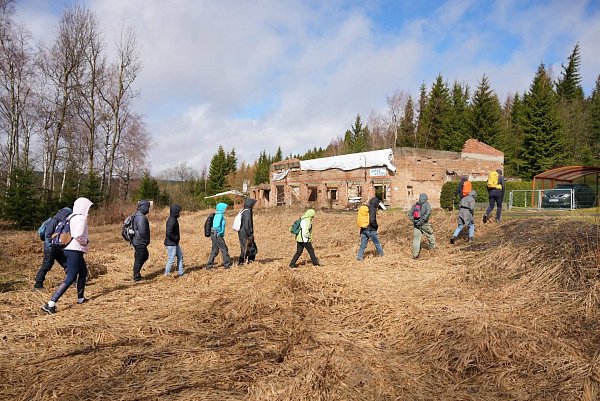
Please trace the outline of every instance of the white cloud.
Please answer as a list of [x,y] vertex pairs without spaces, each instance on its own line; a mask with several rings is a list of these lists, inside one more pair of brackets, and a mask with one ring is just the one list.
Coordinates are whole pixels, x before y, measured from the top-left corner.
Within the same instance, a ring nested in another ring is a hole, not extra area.
[[[136,106],[146,117],[155,145],[150,154],[153,172],[157,173],[182,161],[198,169],[207,165],[220,143],[227,149],[235,147],[239,160],[254,161],[263,148],[273,154],[279,145],[285,154],[302,152],[315,146],[324,146],[350,128],[357,113],[367,118],[372,109],[383,111],[387,96],[399,89],[417,96],[422,81],[429,87],[439,72],[449,81],[468,82],[474,89],[484,72],[490,79],[492,86],[501,97],[527,89],[540,62],[553,66],[556,74],[577,40],[581,42],[583,83],[588,91],[600,71],[600,54],[596,51],[600,38],[599,15],[590,15],[585,0],[530,3],[498,1],[492,6],[471,0],[452,0],[419,14],[390,16],[400,28],[381,37],[376,28],[378,22],[369,17],[369,9],[343,7],[345,2],[265,1],[248,2],[176,0],[88,0],[85,4],[96,13],[104,28],[106,43],[110,46],[123,18],[133,26],[142,48],[143,69],[135,86],[142,92]],[[45,1],[23,0],[17,4],[17,11],[37,37],[47,38],[58,20]]]

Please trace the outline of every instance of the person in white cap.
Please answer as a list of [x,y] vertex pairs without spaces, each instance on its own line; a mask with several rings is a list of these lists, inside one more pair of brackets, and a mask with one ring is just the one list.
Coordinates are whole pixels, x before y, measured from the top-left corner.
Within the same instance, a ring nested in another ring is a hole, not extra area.
[[385,207],[377,197],[373,197],[368,203],[367,205],[369,209],[369,226],[360,229],[360,235],[361,241],[358,253],[356,258],[360,261],[364,259],[364,252],[367,246],[369,239],[372,240],[377,252],[379,256],[383,256],[384,252],[378,237],[378,225],[376,216],[377,210],[379,207],[385,211]]

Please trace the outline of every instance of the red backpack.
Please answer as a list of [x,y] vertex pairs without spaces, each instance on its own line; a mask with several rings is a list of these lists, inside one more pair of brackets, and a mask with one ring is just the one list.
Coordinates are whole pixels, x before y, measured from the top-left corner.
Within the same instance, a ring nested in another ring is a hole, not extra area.
[[462,197],[468,196],[472,189],[472,184],[470,181],[466,181],[463,183],[462,192]]
[[417,220],[421,218],[421,204],[417,203],[413,206],[413,217],[416,221]]

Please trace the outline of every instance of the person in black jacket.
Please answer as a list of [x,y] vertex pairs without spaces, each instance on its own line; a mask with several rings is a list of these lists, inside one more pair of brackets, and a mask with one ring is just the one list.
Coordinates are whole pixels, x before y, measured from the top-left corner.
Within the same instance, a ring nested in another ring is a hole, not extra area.
[[241,222],[240,229],[238,232],[238,237],[240,244],[240,255],[238,261],[238,265],[242,265],[247,261],[249,264],[255,260],[256,252],[256,245],[254,239],[253,216],[253,207],[257,200],[248,198],[244,203],[244,207],[241,213]]
[[178,271],[179,276],[183,276],[184,272],[183,257],[183,253],[179,244],[180,240],[180,232],[178,219],[180,215],[181,207],[175,204],[170,206],[170,214],[166,222],[166,227],[164,244],[167,250],[168,260],[165,269],[165,276],[169,276],[171,272],[171,267],[174,261],[175,257],[177,257]]
[[134,236],[132,242],[135,251],[134,254],[133,277],[133,281],[140,281],[142,277],[140,273],[143,265],[149,258],[148,248],[147,248],[150,243],[150,228],[148,220],[146,216],[150,209],[150,202],[146,200],[139,200],[137,210],[134,216],[133,221]]
[[360,229],[361,242],[357,256],[357,260],[363,260],[364,256],[364,252],[368,243],[369,239],[371,239],[380,257],[383,256],[384,252],[380,243],[377,232],[378,228],[378,225],[376,217],[377,210],[379,207],[385,210],[385,206],[380,201],[377,197],[373,197],[367,205],[369,208],[369,226]]
[[58,222],[66,218],[72,213],[72,208],[66,207],[60,210],[46,223],[44,245],[44,258],[41,266],[36,275],[34,289],[43,289],[43,286],[46,274],[50,271],[53,266],[55,261],[59,263],[62,267],[66,269],[66,257],[62,249],[51,246],[51,239]]

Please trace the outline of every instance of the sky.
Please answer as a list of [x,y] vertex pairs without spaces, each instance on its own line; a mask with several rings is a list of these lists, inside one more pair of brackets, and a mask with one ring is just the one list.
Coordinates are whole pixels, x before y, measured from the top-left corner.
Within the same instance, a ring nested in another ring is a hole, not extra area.
[[[600,72],[600,0],[542,1],[506,0],[392,1],[230,0],[83,0],[78,2],[94,12],[100,22],[109,53],[114,51],[114,40],[123,20],[132,27],[141,48],[142,70],[134,84],[139,93],[133,108],[143,116],[153,140],[149,157],[151,172],[155,175],[182,163],[199,171],[207,166],[221,144],[226,151],[235,149],[239,161],[253,163],[263,149],[272,156],[280,145],[284,155],[302,153],[314,147],[325,147],[351,127],[358,113],[365,121],[372,112],[386,113],[388,97],[399,91],[418,99],[421,83],[429,88],[439,74],[451,85],[454,81],[463,82],[475,89],[484,73],[502,102],[509,95],[527,91],[540,64],[544,63],[557,79],[576,43],[580,43],[582,85],[588,96]],[[76,2],[68,0],[16,0],[17,19],[29,29],[37,40],[50,45],[63,9]]]

